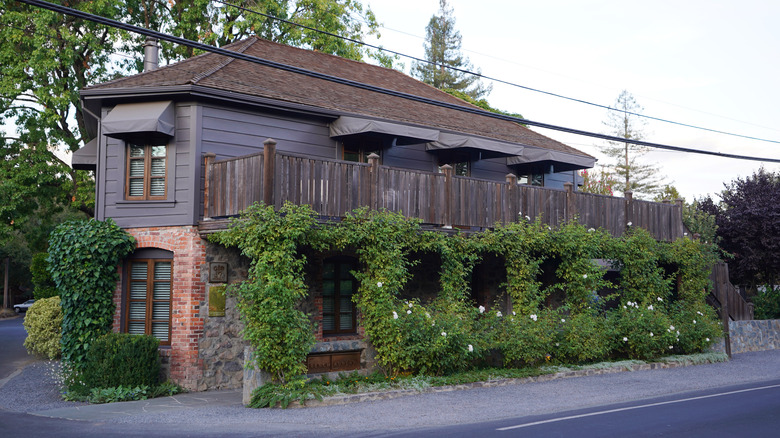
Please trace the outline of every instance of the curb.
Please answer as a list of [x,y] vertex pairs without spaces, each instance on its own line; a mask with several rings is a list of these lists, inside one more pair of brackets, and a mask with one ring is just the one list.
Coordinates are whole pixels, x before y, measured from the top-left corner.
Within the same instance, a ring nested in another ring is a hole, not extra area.
[[589,369],[565,371],[531,377],[499,379],[465,384],[431,387],[419,390],[413,389],[404,389],[365,393],[340,395],[325,397],[321,400],[313,399],[305,401],[305,405],[298,401],[291,402],[288,408],[304,408],[340,405],[372,401],[393,399],[401,397],[420,394],[444,392],[525,384],[580,377],[618,373],[675,368],[699,365],[689,360],[682,361],[656,362],[626,366],[618,366],[601,369]]

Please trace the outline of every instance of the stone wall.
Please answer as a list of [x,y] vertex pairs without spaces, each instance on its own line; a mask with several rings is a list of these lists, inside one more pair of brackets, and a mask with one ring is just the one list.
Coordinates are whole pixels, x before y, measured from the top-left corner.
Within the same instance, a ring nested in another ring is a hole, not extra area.
[[[205,301],[201,307],[204,320],[204,332],[199,342],[198,357],[203,372],[197,386],[197,390],[230,389],[241,388],[244,364],[244,349],[247,343],[243,338],[241,333],[244,326],[241,321],[235,298],[229,295],[225,299],[224,316],[209,316],[209,296],[207,292]],[[226,263],[228,268],[227,275],[228,284],[246,280],[249,267],[249,260],[239,254],[237,249],[228,249],[219,245],[206,243],[206,262],[203,267],[204,275],[208,280],[208,272],[210,263]],[[223,286],[225,283],[216,283],[206,282],[207,290],[213,287]]]
[[780,349],[780,320],[744,320],[742,321],[730,321],[729,326],[732,354],[757,351]]

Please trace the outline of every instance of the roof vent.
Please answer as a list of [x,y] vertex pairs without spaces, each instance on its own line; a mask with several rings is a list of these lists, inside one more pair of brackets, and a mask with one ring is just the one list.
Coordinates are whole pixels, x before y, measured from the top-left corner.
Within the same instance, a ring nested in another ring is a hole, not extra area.
[[156,38],[151,37],[147,37],[144,46],[144,71],[152,71],[158,69],[159,59],[159,51],[158,42]]

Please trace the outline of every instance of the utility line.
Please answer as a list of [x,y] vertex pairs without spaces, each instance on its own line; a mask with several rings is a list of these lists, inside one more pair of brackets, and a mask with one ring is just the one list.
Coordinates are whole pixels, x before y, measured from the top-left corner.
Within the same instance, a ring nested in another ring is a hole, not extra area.
[[371,85],[268,60],[245,54],[235,52],[128,24],[63,6],[39,0],[17,0],[21,2],[64,14],[166,41],[264,66],[378,93],[449,109],[548,129],[612,141],[668,150],[693,153],[745,160],[780,163],[780,159],[766,158],[729,154],[681,147],[661,144],[632,139],[628,141],[624,138],[553,125],[541,122],[489,112],[478,108],[466,107]]
[[604,105],[526,86],[505,80],[496,78],[453,66],[438,63],[374,45],[358,40],[318,29],[254,10],[222,0],[212,0],[215,2],[247,12],[323,34],[329,36],[341,39],[381,51],[408,58],[415,61],[430,64],[436,67],[442,67],[495,82],[567,100],[629,115],[684,127],[720,134],[747,139],[779,144],[780,140],[773,140],[733,133],[689,124],[619,109]]

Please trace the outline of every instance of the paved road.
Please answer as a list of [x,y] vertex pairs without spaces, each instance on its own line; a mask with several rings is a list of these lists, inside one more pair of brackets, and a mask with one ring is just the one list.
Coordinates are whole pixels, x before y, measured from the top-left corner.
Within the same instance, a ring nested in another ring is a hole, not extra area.
[[23,345],[24,340],[27,334],[23,326],[23,317],[10,318],[0,319],[0,382],[7,378],[18,369],[35,360],[35,357],[29,356]]

